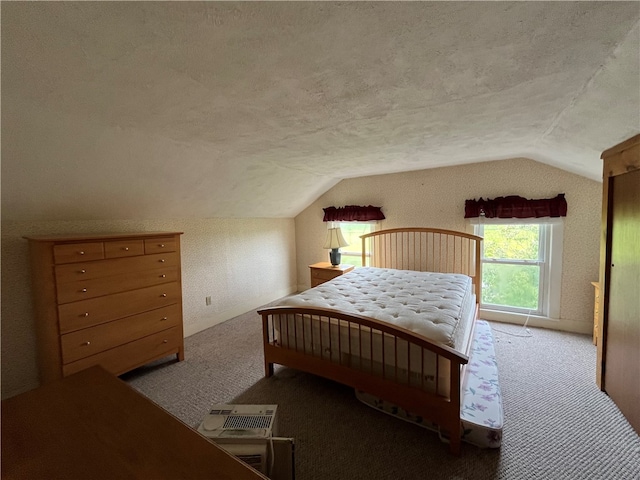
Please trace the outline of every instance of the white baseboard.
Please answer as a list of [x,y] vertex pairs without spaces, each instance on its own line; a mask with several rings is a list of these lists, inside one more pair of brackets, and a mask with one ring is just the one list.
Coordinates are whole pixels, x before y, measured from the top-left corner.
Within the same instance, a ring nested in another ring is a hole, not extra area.
[[527,326],[552,329],[583,334],[593,334],[593,324],[588,322],[565,319],[558,319],[547,317],[508,312],[504,312],[486,309],[480,309],[479,318],[481,319],[524,326],[526,324]]
[[185,318],[184,328],[184,337],[190,336],[211,327],[255,309],[267,304],[279,298],[281,298],[296,292],[296,287],[292,286],[287,289],[269,295],[247,300],[235,306],[231,309],[222,312],[218,312],[206,318],[194,323],[188,323]]

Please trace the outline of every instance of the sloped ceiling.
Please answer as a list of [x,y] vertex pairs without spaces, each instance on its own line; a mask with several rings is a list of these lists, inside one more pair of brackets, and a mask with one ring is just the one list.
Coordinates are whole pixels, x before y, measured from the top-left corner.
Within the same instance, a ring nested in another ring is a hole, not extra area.
[[113,219],[179,217],[293,217],[342,178],[518,157],[534,159],[594,179],[601,179],[600,152],[640,131],[640,2],[346,2],[2,2],[2,217],[11,220]]

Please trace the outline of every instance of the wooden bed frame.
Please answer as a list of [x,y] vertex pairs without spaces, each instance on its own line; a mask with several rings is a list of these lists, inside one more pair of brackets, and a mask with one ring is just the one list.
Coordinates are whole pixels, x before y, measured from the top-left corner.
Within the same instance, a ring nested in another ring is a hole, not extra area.
[[[262,317],[265,370],[266,377],[273,375],[273,367],[276,363],[331,379],[379,397],[437,424],[449,439],[450,451],[459,455],[461,444],[461,423],[460,416],[461,388],[473,333],[470,329],[467,351],[461,352],[405,329],[372,318],[321,308],[283,306],[263,309],[258,312]],[[362,261],[364,266],[445,273],[461,273],[471,277],[476,295],[474,325],[478,314],[479,293],[481,284],[480,253],[482,238],[462,232],[427,228],[395,228],[362,235]],[[369,342],[376,334],[381,339],[382,369],[375,369],[373,360],[351,355],[352,344],[359,342],[362,353],[362,335],[352,342],[351,333],[355,331],[368,333]],[[435,357],[435,388],[425,386],[424,355]],[[320,343],[320,348],[306,347],[305,334],[312,337],[317,332],[323,328],[329,332],[328,345],[322,346],[323,336],[317,333],[315,341]],[[416,379],[412,377],[411,359],[417,350],[422,358]],[[407,369],[398,369],[398,350],[403,344],[406,352]],[[443,395],[439,383],[440,373],[449,370],[447,394]],[[335,355],[330,353],[336,346],[339,351],[348,350],[348,355]],[[348,333],[348,339],[341,340],[345,334],[332,335],[332,329]],[[294,341],[282,342],[279,338],[278,331]],[[385,345],[394,345],[385,360]],[[392,360],[395,367],[385,367]]]

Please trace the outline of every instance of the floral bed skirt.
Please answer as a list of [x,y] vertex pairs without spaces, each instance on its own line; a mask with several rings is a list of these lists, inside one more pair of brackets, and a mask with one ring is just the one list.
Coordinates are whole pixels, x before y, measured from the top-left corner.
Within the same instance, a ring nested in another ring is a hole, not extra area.
[[[463,441],[473,444],[482,448],[499,448],[501,444],[503,423],[503,414],[502,401],[498,377],[498,370],[491,329],[487,322],[481,320],[476,323],[474,336],[462,391],[463,400],[461,408],[461,420],[463,431]],[[365,404],[402,419],[432,430],[439,431],[438,426],[386,401],[362,391],[356,390],[356,397]],[[441,434],[441,439],[447,443],[447,438]]]

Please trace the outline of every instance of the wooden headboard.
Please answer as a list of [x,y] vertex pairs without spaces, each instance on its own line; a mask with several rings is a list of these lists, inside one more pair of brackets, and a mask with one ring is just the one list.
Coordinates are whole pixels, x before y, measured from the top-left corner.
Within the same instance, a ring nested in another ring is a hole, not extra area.
[[480,261],[482,237],[462,232],[441,229],[427,228],[397,228],[373,232],[362,236],[362,265],[375,267],[443,273],[457,273],[471,276],[478,301],[481,282],[481,265]]

